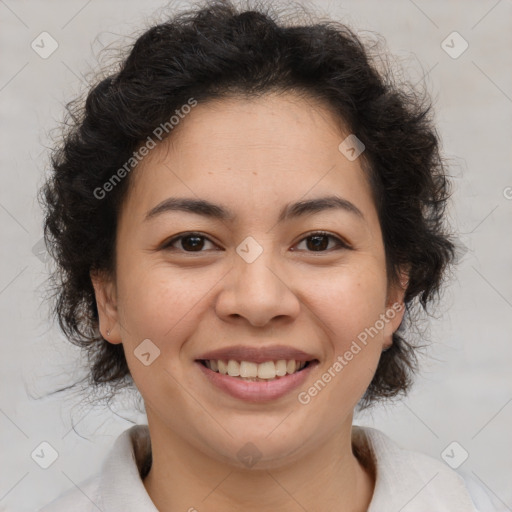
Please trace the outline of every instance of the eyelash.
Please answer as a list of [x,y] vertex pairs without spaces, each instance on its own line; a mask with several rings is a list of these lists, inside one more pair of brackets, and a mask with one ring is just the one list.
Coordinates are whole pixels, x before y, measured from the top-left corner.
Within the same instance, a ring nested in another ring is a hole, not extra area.
[[[300,243],[309,238],[316,236],[323,236],[335,240],[339,249],[351,250],[352,248],[349,244],[343,241],[343,240],[336,236],[324,231],[315,231],[302,238],[298,243]],[[213,243],[209,238],[201,233],[197,232],[188,232],[181,235],[174,237],[167,242],[166,241],[161,249],[168,250],[179,250],[170,246],[180,240],[190,237],[196,237],[205,239]],[[190,254],[205,252],[204,250],[196,251],[187,251],[183,250],[183,252]],[[317,251],[306,251],[313,253],[331,252],[332,248],[331,250]]]

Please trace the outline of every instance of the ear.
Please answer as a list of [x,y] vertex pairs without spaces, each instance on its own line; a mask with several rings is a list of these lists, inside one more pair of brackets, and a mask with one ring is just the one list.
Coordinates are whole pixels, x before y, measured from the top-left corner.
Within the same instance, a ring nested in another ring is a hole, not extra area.
[[384,350],[390,348],[393,342],[392,338],[393,334],[399,327],[403,319],[405,312],[404,296],[408,286],[409,278],[408,270],[402,269],[399,274],[399,278],[398,282],[392,282],[389,286],[385,314],[386,320],[384,330]]
[[120,335],[119,328],[117,305],[116,287],[113,278],[105,272],[99,271],[91,271],[90,276],[95,292],[96,301],[99,317],[99,325],[100,331],[104,339],[114,344],[118,344],[122,342]]

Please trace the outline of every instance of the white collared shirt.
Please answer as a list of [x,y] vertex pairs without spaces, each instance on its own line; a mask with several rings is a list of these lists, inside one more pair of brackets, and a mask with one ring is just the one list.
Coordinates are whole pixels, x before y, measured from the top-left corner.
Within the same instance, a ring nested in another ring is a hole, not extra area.
[[[375,489],[368,512],[499,512],[486,493],[473,483],[467,486],[463,478],[441,461],[420,453],[403,449],[383,433],[373,428],[353,426],[353,446],[372,457],[376,473]],[[119,435],[105,460],[99,473],[86,480],[76,488],[71,489],[38,512],[158,512],[144,486],[140,471],[151,449],[148,425],[135,425]]]

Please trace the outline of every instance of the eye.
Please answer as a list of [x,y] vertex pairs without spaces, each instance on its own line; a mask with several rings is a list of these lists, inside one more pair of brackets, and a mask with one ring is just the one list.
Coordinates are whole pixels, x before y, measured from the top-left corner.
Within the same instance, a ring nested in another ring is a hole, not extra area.
[[213,244],[208,238],[200,233],[191,232],[173,238],[163,245],[162,249],[177,249],[176,247],[172,247],[177,243],[175,242],[181,241],[181,248],[177,248],[182,249],[186,252],[205,252],[200,249],[204,248],[205,243],[204,241],[206,240]]
[[[329,244],[329,239],[334,240],[336,244],[335,248],[352,249],[347,243],[343,241],[339,238],[326,232],[320,231],[309,234],[307,237],[302,239],[300,243],[306,241],[306,247],[312,250],[307,252],[324,252]],[[308,239],[312,243],[307,243]]]
[[[165,243],[162,249],[177,249],[186,252],[204,252],[205,243],[210,243],[215,246],[205,235],[195,232],[191,232],[177,236]],[[310,234],[299,242],[299,244],[305,241],[309,252],[326,252],[330,240],[335,241],[335,248],[352,249],[349,245],[338,237],[326,232],[318,231]],[[176,243],[181,241],[181,247],[175,247]]]

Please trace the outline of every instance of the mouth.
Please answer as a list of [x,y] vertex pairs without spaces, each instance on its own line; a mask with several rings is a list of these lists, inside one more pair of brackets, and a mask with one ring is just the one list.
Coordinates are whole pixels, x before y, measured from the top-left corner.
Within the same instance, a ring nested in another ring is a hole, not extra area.
[[262,402],[276,400],[289,394],[299,386],[303,386],[320,362],[314,355],[286,346],[275,345],[264,347],[233,346],[229,348],[215,350],[202,355],[195,360],[195,364],[210,390],[223,392],[231,397],[248,402]]
[[237,399],[252,402],[258,402],[275,400],[288,394],[294,389],[303,385],[316,366],[320,364],[319,359],[314,355],[292,347],[284,345],[261,346],[257,347],[251,346],[236,345],[203,353],[195,360],[195,364],[201,375],[205,377],[210,389],[221,391]]
[[216,359],[202,359],[197,361],[206,368],[211,371],[218,374],[231,377],[246,382],[269,382],[281,379],[286,377],[303,371],[318,360],[314,359],[308,361],[304,361],[292,359],[288,360],[284,359],[264,361],[265,362],[244,361],[246,360],[239,361],[232,359],[228,360]]

